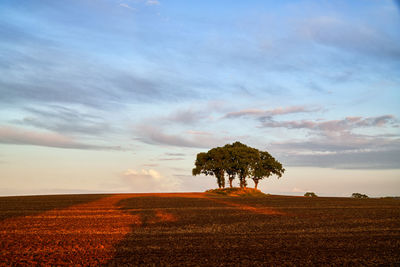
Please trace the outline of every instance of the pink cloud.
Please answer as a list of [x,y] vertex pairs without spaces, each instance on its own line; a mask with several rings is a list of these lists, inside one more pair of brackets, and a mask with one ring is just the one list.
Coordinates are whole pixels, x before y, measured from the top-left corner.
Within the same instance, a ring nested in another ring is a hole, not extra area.
[[296,121],[278,121],[268,120],[262,123],[263,127],[277,128],[279,127],[291,129],[303,129],[316,130],[325,132],[342,131],[347,131],[355,128],[368,127],[383,127],[396,122],[395,116],[391,115],[382,115],[384,116],[361,118],[363,117],[347,117],[341,120],[317,121],[310,121],[306,120]]
[[288,107],[280,107],[273,109],[269,110],[255,109],[249,109],[233,112],[228,113],[223,117],[228,118],[234,118],[247,116],[258,117],[270,117],[279,115],[283,115],[295,113],[306,113],[315,112],[320,110],[320,108],[310,108],[303,106],[290,106]]

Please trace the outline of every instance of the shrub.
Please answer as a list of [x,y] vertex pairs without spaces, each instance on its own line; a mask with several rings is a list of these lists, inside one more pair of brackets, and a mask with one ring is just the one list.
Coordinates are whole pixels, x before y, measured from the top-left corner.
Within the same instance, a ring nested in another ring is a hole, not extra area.
[[360,199],[364,199],[369,198],[367,195],[359,193],[353,193],[351,197],[354,198]]
[[263,197],[267,195],[265,194],[259,190],[251,188],[235,188],[237,187],[233,188],[215,189],[213,189],[207,190],[206,193],[214,195],[233,196],[244,196],[259,197]]
[[317,195],[313,192],[307,192],[303,195],[306,197],[317,197]]

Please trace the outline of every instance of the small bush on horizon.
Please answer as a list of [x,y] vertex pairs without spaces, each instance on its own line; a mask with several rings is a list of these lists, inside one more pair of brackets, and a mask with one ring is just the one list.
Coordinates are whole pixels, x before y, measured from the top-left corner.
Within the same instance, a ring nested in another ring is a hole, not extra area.
[[319,197],[313,192],[307,192],[303,195],[306,197]]
[[354,198],[360,199],[364,199],[369,198],[367,195],[359,193],[353,193],[351,197]]

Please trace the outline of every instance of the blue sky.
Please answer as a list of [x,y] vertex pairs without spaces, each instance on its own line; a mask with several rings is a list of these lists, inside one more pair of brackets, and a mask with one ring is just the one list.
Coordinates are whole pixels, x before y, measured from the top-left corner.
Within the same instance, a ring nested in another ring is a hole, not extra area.
[[399,5],[393,1],[165,1],[148,0],[44,1],[1,1],[0,11],[0,195],[93,192],[136,192],[201,191],[216,186],[213,177],[191,177],[196,153],[237,141],[268,151],[284,164],[287,170],[282,179],[271,178],[260,183],[262,191],[278,194],[302,194],[307,190],[322,195],[346,196],[359,191],[375,196],[400,194],[400,107],[400,20]]

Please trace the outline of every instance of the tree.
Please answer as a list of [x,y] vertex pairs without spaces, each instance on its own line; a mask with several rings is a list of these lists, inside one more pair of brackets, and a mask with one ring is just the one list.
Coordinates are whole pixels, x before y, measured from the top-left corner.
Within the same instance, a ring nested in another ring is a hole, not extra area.
[[363,199],[370,198],[365,194],[357,193],[353,193],[352,196],[352,198]]
[[307,192],[303,195],[306,197],[317,197],[317,195],[313,192]]
[[260,151],[239,142],[236,142],[232,144],[228,144],[223,147],[217,147],[212,149],[207,152],[202,152],[196,155],[195,167],[192,171],[193,175],[205,174],[206,175],[213,175],[216,177],[219,188],[225,188],[225,173],[227,174],[231,188],[233,187],[232,183],[236,176],[239,178],[241,188],[245,188],[247,184],[246,178],[251,174],[257,190],[259,180],[270,176],[274,174],[281,177],[285,170],[282,166],[282,164],[273,158],[268,152]]
[[253,177],[252,178],[255,184],[255,189],[257,189],[258,184],[261,179],[267,178],[274,174],[278,176],[278,178],[280,178],[284,172],[286,170],[281,166],[283,165],[279,162],[267,152],[263,151],[257,151],[258,154],[256,160],[254,160],[251,164],[251,173]]
[[247,184],[246,178],[251,172],[251,166],[258,158],[258,150],[255,149],[247,146],[239,142],[237,142],[233,144],[234,157],[235,165],[240,183],[240,187],[242,188],[246,188]]
[[217,178],[217,182],[220,189],[225,187],[224,166],[224,153],[222,148],[218,147],[212,149],[206,153],[202,152],[197,155],[195,163],[195,167],[192,171],[192,175],[197,175],[202,174],[209,175],[213,175]]
[[226,144],[223,148],[225,153],[225,157],[224,168],[229,180],[229,181],[230,188],[234,188],[232,183],[235,178],[238,174],[239,170],[239,166],[237,156],[237,151],[234,149],[242,143],[238,142],[237,142],[233,144]]
[[224,168],[225,164],[225,157],[223,148],[219,147],[211,149],[209,152],[207,152],[209,164],[208,167],[217,179],[217,181],[219,188],[224,188],[225,186],[225,172]]

